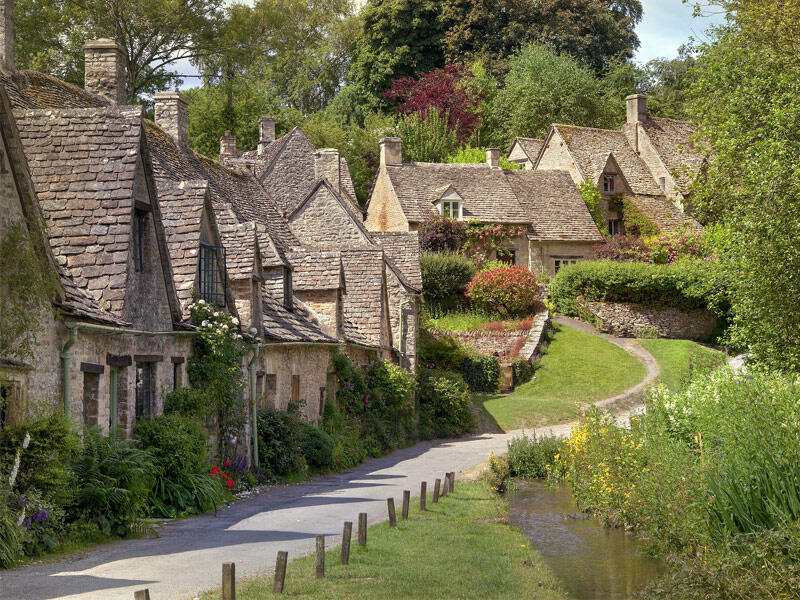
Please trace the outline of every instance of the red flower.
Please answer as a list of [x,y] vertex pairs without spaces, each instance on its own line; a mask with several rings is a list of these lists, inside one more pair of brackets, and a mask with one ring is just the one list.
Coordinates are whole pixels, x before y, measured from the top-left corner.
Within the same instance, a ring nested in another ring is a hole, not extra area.
[[229,488],[235,487],[234,486],[234,482],[232,479],[228,479],[225,483],[225,485]]
[[223,473],[221,474],[222,478],[227,479],[228,479],[228,476],[225,474]]
[[232,463],[228,460],[225,461],[225,466],[228,467],[230,467]]
[[210,474],[213,476],[215,476],[219,474],[220,468],[217,466],[215,466],[211,469]]

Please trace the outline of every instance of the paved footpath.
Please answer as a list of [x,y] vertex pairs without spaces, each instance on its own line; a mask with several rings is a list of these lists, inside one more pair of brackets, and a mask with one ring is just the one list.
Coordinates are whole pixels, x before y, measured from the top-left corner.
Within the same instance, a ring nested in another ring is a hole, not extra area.
[[[132,600],[134,590],[148,587],[152,600],[184,600],[221,585],[221,563],[235,561],[238,581],[266,575],[272,571],[277,551],[288,550],[290,559],[313,552],[316,534],[326,534],[329,547],[339,543],[343,520],[357,521],[358,512],[367,512],[370,524],[387,519],[386,498],[393,497],[399,505],[403,490],[411,490],[413,497],[418,497],[421,481],[428,481],[428,490],[432,490],[434,478],[443,478],[446,471],[464,472],[486,458],[490,452],[501,453],[506,451],[508,440],[519,433],[485,434],[445,441],[425,442],[378,459],[371,459],[349,472],[321,477],[301,484],[267,488],[259,494],[220,510],[216,515],[206,515],[166,524],[158,528],[159,537],[112,542],[56,561],[30,565],[14,571],[0,571],[0,600],[84,599],[89,600]],[[540,434],[567,435],[572,424],[539,429]]]

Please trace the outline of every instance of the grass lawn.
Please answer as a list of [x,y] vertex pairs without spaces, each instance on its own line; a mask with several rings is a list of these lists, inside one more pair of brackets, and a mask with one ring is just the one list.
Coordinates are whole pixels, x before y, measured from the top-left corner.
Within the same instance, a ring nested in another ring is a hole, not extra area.
[[484,329],[497,330],[519,330],[530,329],[533,317],[529,317],[525,319],[510,319],[504,318],[500,315],[488,315],[483,313],[463,311],[447,313],[435,318],[431,317],[426,320],[425,327],[444,331],[475,331]]
[[658,363],[661,371],[656,381],[664,384],[671,390],[679,389],[683,380],[689,375],[692,368],[704,368],[710,366],[718,366],[724,364],[726,358],[724,353],[701,345],[689,340],[655,339],[640,339],[640,344],[651,353]]
[[[507,507],[504,501],[493,496],[484,482],[456,482],[456,491],[434,504],[429,493],[427,512],[420,513],[417,500],[413,502],[409,521],[400,520],[400,508],[398,504],[398,526],[392,530],[385,522],[369,528],[366,548],[358,547],[355,525],[351,547],[350,565],[339,565],[339,547],[326,552],[326,578],[319,580],[314,578],[315,559],[313,555],[289,563],[283,596],[308,599],[418,599],[422,600],[451,598],[483,600],[487,599],[526,598],[534,600],[564,600],[557,581],[521,532],[506,525]],[[274,597],[270,578],[237,584],[237,600],[258,600]],[[218,600],[222,593],[218,590],[200,597],[204,600]]]
[[636,358],[617,346],[601,338],[564,325],[554,324],[555,334],[542,359],[540,368],[536,372],[535,379],[518,387],[510,395],[476,395],[475,401],[502,430],[507,431],[524,427],[536,427],[576,420],[581,405],[615,395],[641,382],[646,374],[646,369]]

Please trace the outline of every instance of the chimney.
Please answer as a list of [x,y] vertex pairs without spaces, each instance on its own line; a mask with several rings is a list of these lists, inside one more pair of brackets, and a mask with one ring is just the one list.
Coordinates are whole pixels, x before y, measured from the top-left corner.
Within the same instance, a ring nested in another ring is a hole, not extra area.
[[232,157],[236,155],[236,137],[230,130],[226,130],[220,140],[220,157]]
[[119,45],[112,39],[103,39],[89,41],[84,44],[85,62],[85,89],[89,92],[99,95],[113,104],[125,105],[126,99],[126,85],[125,54]]
[[500,167],[500,149],[496,148],[487,148],[486,153],[487,164],[491,168],[496,169]]
[[0,61],[8,70],[15,70],[15,40],[14,17],[14,0],[0,0],[0,24],[2,39],[0,42]]
[[167,133],[179,147],[188,147],[188,103],[179,93],[171,91],[165,91],[154,94],[155,110],[155,121],[157,125]]
[[642,94],[635,94],[626,97],[627,111],[627,123],[631,124],[636,122],[645,120],[647,117],[646,96]]
[[337,192],[341,191],[340,155],[338,149],[329,148],[319,150],[315,154],[315,175],[316,179],[326,178]]
[[261,155],[265,153],[268,146],[275,141],[275,118],[273,117],[264,116],[259,118],[258,122],[259,126],[259,135],[258,154]]
[[380,166],[402,166],[402,139],[397,137],[388,137],[381,139],[379,142],[380,154]]

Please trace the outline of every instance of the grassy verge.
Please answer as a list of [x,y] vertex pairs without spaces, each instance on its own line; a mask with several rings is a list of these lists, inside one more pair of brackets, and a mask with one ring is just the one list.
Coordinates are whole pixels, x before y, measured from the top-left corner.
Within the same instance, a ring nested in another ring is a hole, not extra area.
[[656,381],[664,384],[672,391],[678,391],[683,383],[692,373],[693,369],[722,365],[725,361],[725,354],[721,352],[701,345],[695,342],[688,340],[654,339],[643,339],[639,342],[647,351],[651,353],[659,365],[661,371]]
[[617,394],[639,383],[646,376],[646,369],[637,359],[619,347],[601,338],[564,325],[555,324],[555,335],[545,354],[533,380],[518,387],[510,395],[476,395],[475,401],[500,428],[506,431],[524,427],[536,427],[576,420],[581,405]]
[[490,315],[478,312],[452,312],[435,317],[431,317],[426,320],[425,326],[430,329],[456,332],[486,330],[497,331],[513,331],[530,329],[533,320],[533,316],[522,319],[507,319],[499,315]]
[[[358,599],[363,600],[392,598],[435,599],[439,598],[484,599],[514,597],[547,600],[558,600],[564,598],[555,579],[523,534],[507,525],[507,508],[504,501],[493,496],[484,482],[457,482],[455,492],[433,505],[429,496],[428,509],[424,514],[412,508],[409,521],[399,521],[396,529],[390,529],[387,523],[376,524],[369,529],[367,546],[361,549],[353,539],[349,566],[339,565],[339,548],[330,550],[326,555],[326,579],[314,580],[315,557],[311,556],[291,562],[287,570],[285,595],[294,598]],[[271,577],[237,585],[237,600],[253,600],[273,597]],[[217,591],[203,596],[202,600],[217,600],[221,594]]]

